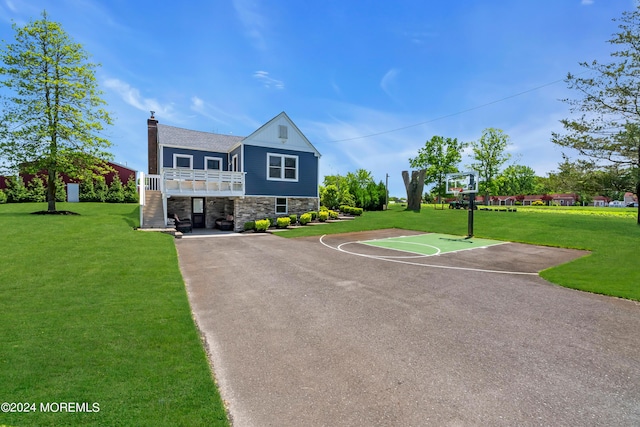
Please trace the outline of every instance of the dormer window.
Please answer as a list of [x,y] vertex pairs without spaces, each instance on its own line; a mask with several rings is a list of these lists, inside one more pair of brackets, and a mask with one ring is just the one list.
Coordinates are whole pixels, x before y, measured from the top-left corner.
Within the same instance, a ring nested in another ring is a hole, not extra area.
[[284,125],[279,125],[279,138],[282,139],[287,139],[288,137],[288,127]]

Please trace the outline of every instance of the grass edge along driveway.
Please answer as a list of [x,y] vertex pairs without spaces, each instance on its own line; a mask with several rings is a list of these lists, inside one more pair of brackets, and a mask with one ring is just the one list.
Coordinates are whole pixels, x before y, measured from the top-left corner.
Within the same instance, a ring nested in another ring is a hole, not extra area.
[[[539,275],[552,283],[566,287],[606,295],[640,301],[640,269],[638,265],[638,251],[640,247],[640,226],[636,225],[635,217],[607,216],[596,215],[605,208],[591,208],[595,212],[591,216],[588,209],[577,208],[576,216],[563,211],[555,214],[551,208],[541,212],[533,210],[522,212],[475,211],[474,216],[474,233],[476,237],[546,246],[588,250],[593,254],[543,271]],[[353,220],[323,225],[303,227],[277,234],[287,238],[390,228],[394,228],[459,235],[467,235],[467,210],[434,209],[433,205],[423,206],[420,212],[406,211],[402,206],[392,206],[389,210],[367,212]]]
[[[228,426],[228,421],[210,369],[204,349],[192,317],[183,280],[180,273],[173,237],[167,235],[133,231],[138,221],[138,205],[82,204],[61,204],[58,208],[79,212],[80,216],[28,215],[47,207],[43,204],[0,205],[0,221],[3,225],[3,249],[0,255],[0,310],[3,314],[0,326],[0,402],[34,403],[36,411],[0,413],[0,425],[155,425]],[[61,402],[86,403],[93,412],[40,411],[40,405]]]

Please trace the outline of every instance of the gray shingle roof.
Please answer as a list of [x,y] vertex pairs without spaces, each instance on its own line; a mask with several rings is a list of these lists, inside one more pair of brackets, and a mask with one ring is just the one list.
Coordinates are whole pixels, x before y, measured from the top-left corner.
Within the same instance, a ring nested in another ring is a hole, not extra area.
[[224,152],[228,152],[230,148],[242,141],[244,137],[219,134],[190,130],[161,124],[157,124],[158,132],[158,138],[159,144],[212,151]]

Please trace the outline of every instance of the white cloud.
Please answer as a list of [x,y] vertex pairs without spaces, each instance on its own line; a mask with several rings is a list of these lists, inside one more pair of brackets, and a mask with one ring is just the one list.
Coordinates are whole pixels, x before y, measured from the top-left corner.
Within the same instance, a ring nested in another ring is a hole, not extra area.
[[265,88],[269,88],[280,89],[284,89],[285,86],[283,81],[272,78],[267,71],[256,71],[252,76],[260,81],[261,81]]
[[205,101],[196,95],[191,98],[190,110],[210,120],[216,124],[224,125],[225,129],[217,129],[215,133],[223,133],[232,131],[239,128],[248,129],[256,129],[263,124],[244,114],[235,114],[228,109],[224,109]]
[[592,5],[594,2],[594,0],[581,0],[581,4],[584,5]]
[[381,80],[380,85],[382,89],[389,97],[394,98],[391,91],[392,87],[395,83],[397,77],[400,71],[398,69],[392,68],[385,74]]
[[147,112],[154,111],[158,116],[162,116],[169,119],[176,118],[172,104],[162,104],[154,98],[145,98],[141,95],[139,90],[131,86],[127,83],[115,78],[111,78],[106,80],[104,84],[106,88],[113,90],[115,92],[128,104],[139,110]]
[[258,3],[253,0],[234,0],[233,5],[243,26],[244,26],[247,37],[252,40],[254,47],[261,51],[265,51],[267,47],[264,35],[264,31],[266,30],[266,21],[258,10]]

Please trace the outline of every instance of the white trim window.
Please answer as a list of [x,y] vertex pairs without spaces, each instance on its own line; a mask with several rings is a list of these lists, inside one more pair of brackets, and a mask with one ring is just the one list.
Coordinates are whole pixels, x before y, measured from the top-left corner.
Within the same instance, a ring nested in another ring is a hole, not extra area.
[[223,169],[223,159],[218,157],[211,157],[205,156],[204,159],[204,169],[207,170],[218,171],[222,171]]
[[230,171],[237,172],[239,171],[239,165],[238,158],[238,154],[232,155],[230,167]]
[[284,181],[298,182],[298,156],[287,155],[271,153],[267,153],[267,180]]
[[193,156],[191,155],[173,153],[173,169],[193,169]]
[[287,214],[288,212],[288,199],[286,198],[281,198],[277,197],[275,200],[275,213],[278,214]]

